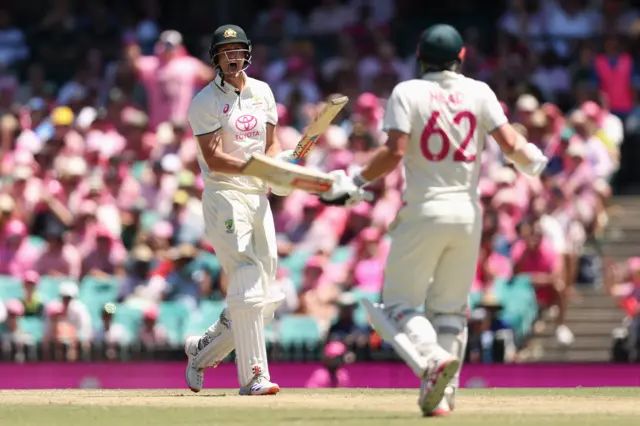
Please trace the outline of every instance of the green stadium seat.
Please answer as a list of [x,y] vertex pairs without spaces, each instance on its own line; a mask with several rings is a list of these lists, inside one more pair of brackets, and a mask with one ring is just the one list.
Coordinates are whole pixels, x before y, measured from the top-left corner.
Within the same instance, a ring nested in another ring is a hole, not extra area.
[[191,335],[202,335],[209,327],[212,324],[217,320],[217,318],[213,319],[205,317],[200,311],[190,313],[185,325],[184,330],[185,337]]
[[284,258],[280,260],[280,265],[288,271],[289,275],[295,286],[298,291],[302,288],[302,279],[304,270],[307,262],[312,255],[312,252],[302,251],[297,251]]
[[358,325],[364,327],[369,327],[369,323],[367,313],[363,306],[359,304],[354,313],[354,322]]
[[46,243],[46,241],[42,238],[38,236],[32,235],[28,237],[28,241],[31,246],[38,248],[43,249]]
[[205,251],[201,251],[196,259],[194,263],[194,268],[199,269],[204,269],[214,278],[219,274],[222,268],[219,260],[217,256],[213,253]]
[[12,299],[22,300],[24,296],[24,289],[21,280],[7,275],[0,275],[0,300],[6,301]]
[[354,288],[349,292],[353,294],[358,302],[361,300],[365,299],[375,303],[379,302],[381,297],[381,293],[379,292],[372,292],[364,291],[360,289],[356,288]]
[[222,312],[226,305],[224,301],[218,301],[205,300],[201,301],[199,310],[205,318],[208,318],[211,324],[217,320]]
[[343,264],[349,261],[353,253],[353,249],[348,246],[338,246],[334,251],[331,259],[331,263],[338,264]]
[[44,275],[46,276],[41,276],[39,283],[38,281],[37,291],[42,299],[43,303],[46,303],[58,299],[60,295],[60,286],[63,282],[73,280],[72,278],[64,277],[52,276],[48,276]]
[[170,343],[176,345],[184,341],[185,335],[184,331],[189,314],[189,310],[183,303],[177,302],[163,302],[160,306],[158,321],[167,331]]
[[322,338],[317,320],[313,316],[299,315],[292,315],[281,318],[278,325],[278,341],[283,346],[302,345],[313,346],[318,345]]
[[80,285],[80,290],[79,299],[85,303],[91,315],[94,324],[101,322],[102,310],[106,303],[115,303],[118,297],[120,278],[115,276],[99,277],[89,276],[85,276]]
[[37,317],[29,316],[31,317],[23,317],[19,319],[19,327],[25,332],[34,338],[35,343],[41,342],[44,336],[45,328],[44,322],[41,318]]
[[140,309],[123,304],[118,304],[117,307],[116,312],[114,315],[114,323],[120,324],[128,330],[129,336],[134,337],[136,336],[139,328],[142,321],[142,317],[143,313]]
[[145,161],[138,161],[134,163],[133,164],[131,168],[131,173],[134,178],[138,181],[141,181],[147,164]]
[[146,231],[150,231],[156,223],[161,222],[161,216],[156,212],[147,210],[141,213],[141,225],[142,229]]

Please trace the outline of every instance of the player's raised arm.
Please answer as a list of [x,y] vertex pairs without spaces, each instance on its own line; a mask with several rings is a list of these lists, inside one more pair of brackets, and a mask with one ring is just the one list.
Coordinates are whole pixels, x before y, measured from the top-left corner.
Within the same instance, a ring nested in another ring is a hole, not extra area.
[[[277,157],[282,151],[281,145],[277,136],[277,132],[276,130],[278,119],[277,109],[275,99],[271,90],[268,90],[268,93],[266,97],[267,107],[267,117],[265,151],[266,155],[273,157]],[[287,161],[289,157],[282,159]]]
[[198,142],[199,148],[206,163],[210,171],[213,171],[228,174],[240,174],[243,166],[245,162],[241,160],[224,153],[222,149],[222,133],[220,130],[222,126],[219,120],[211,113],[211,109],[204,106],[198,97],[195,97],[189,109],[188,119]]
[[527,141],[507,120],[501,106],[494,93],[487,87],[488,94],[485,106],[485,116],[484,118],[488,132],[497,142],[506,158],[512,161],[518,170],[530,176],[537,176],[544,170],[548,162],[547,158],[537,146]]

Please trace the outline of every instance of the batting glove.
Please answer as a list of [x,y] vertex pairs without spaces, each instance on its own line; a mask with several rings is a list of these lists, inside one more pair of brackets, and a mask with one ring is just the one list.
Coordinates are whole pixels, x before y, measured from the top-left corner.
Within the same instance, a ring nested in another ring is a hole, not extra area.
[[520,172],[530,176],[537,176],[541,174],[545,169],[547,165],[549,160],[535,144],[528,143],[525,149],[527,150],[527,157],[531,159],[531,162],[525,166],[514,163],[517,170],[521,171]]
[[336,170],[328,173],[334,177],[334,182],[330,190],[324,193],[320,197],[320,201],[326,205],[346,206],[349,207],[357,205],[360,201],[372,201],[374,197],[372,193],[361,188],[362,185],[358,185],[353,179],[357,180],[357,175],[352,176],[348,176],[344,170]]

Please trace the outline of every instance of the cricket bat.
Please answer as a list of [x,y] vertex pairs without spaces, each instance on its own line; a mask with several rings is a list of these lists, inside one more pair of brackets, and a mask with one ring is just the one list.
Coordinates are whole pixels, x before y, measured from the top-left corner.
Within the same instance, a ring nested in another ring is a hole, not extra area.
[[301,139],[298,143],[294,151],[294,155],[293,163],[297,163],[308,154],[315,144],[320,136],[327,130],[333,120],[348,102],[349,98],[346,96],[340,96],[326,101],[326,103],[316,118],[306,129]]
[[325,192],[331,189],[334,179],[332,176],[326,173],[306,168],[296,164],[286,162],[255,152],[245,164],[242,170],[242,174],[255,177],[261,179],[269,184],[303,190],[307,192],[318,194]]

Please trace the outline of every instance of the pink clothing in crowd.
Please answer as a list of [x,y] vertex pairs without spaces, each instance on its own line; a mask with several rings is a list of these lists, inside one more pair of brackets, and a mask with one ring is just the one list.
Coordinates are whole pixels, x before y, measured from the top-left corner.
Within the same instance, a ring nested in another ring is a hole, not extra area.
[[368,293],[377,293],[381,291],[384,279],[384,275],[385,259],[372,258],[370,259],[365,259],[358,262],[354,270],[354,274],[355,286],[359,289]]
[[526,251],[526,244],[524,240],[519,240],[513,244],[511,251],[511,256],[518,273],[552,273],[558,268],[560,259],[558,255],[550,244],[545,239],[541,242],[538,248],[535,252]]
[[[491,285],[493,279],[497,278],[506,279],[510,278],[512,274],[512,264],[508,258],[498,253],[492,252],[488,257],[483,260],[479,260],[477,265],[476,274],[472,287],[472,291],[481,291]],[[485,269],[489,272],[491,276],[485,276]]]
[[149,96],[149,109],[150,125],[154,128],[162,122],[175,120],[183,122],[187,122],[187,117],[189,105],[200,83],[199,78],[199,71],[203,64],[196,58],[187,56],[175,58],[163,64],[157,56],[145,56],[138,59],[137,66],[140,78]]
[[24,239],[17,250],[12,250],[5,246],[0,249],[0,275],[10,275],[16,278],[22,278],[26,272],[34,268],[34,266],[41,254],[41,250],[33,245],[28,240]]
[[60,253],[53,253],[50,251],[46,251],[36,260],[35,269],[40,275],[61,275],[76,279],[80,278],[81,266],[81,257],[79,251],[73,246],[69,244],[65,244]]

